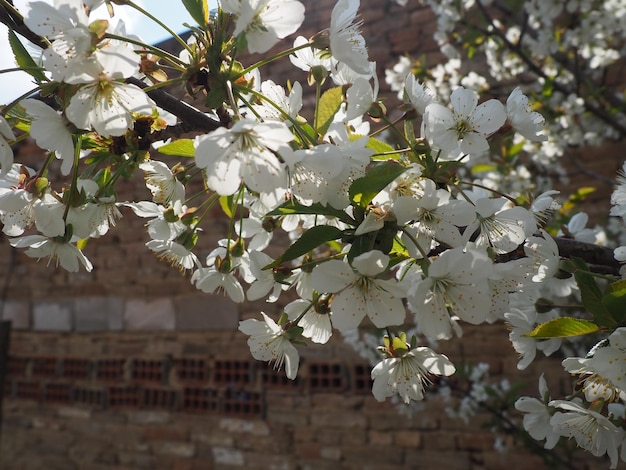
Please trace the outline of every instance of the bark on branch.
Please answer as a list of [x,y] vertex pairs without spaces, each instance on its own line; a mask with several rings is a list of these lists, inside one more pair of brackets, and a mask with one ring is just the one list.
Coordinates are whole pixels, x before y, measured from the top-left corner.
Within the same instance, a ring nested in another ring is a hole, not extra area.
[[[159,89],[155,89],[147,92],[148,96],[153,99],[158,106],[178,117],[182,123],[183,132],[198,131],[208,132],[223,126],[220,122],[211,118],[207,115],[178,98],[163,90]],[[142,81],[136,78],[132,77],[126,80],[128,83],[133,84],[141,88],[145,88],[148,86]]]
[[619,276],[620,264],[614,257],[613,249],[606,247],[579,241],[568,238],[560,237],[553,237],[558,247],[560,256],[566,258],[575,256],[584,260],[589,265],[592,271],[605,274],[611,274]]
[[[182,132],[199,131],[208,132],[223,126],[220,122],[209,117],[209,116],[185,102],[165,91],[160,89],[157,89],[146,92],[159,107],[175,115],[182,122],[177,127],[174,133],[179,133],[182,127]],[[24,23],[21,17],[16,15],[6,7],[0,6],[0,22],[4,24],[9,28],[43,49],[47,49],[48,45],[44,38],[32,32]],[[142,88],[149,86],[142,81],[136,78],[131,77],[126,81]]]

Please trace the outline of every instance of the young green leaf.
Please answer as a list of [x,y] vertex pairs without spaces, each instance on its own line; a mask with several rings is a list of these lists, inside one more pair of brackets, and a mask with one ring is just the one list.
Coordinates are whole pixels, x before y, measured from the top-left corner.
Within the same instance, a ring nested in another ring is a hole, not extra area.
[[339,209],[335,209],[329,205],[325,206],[319,203],[315,203],[309,206],[301,204],[294,200],[290,200],[281,206],[267,214],[267,216],[272,217],[284,215],[301,214],[323,215],[329,217],[335,217],[343,222],[351,225],[355,223],[347,213]]
[[194,143],[192,139],[180,139],[167,144],[162,146],[158,148],[158,152],[167,155],[171,155],[176,156],[193,158],[195,156],[195,152]]
[[599,326],[592,322],[585,320],[569,317],[560,317],[539,325],[531,332],[523,336],[539,339],[560,338],[584,335],[596,332],[600,330]]
[[15,58],[15,60],[18,66],[35,78],[38,83],[49,81],[42,70],[32,58],[15,33],[11,30],[9,30],[9,43]]
[[[374,159],[383,159],[386,160],[390,157],[382,155],[379,158],[376,157],[376,154],[384,154],[396,151],[392,146],[384,142],[372,137],[370,137],[367,142],[366,147],[374,151],[375,152]],[[395,157],[399,157],[396,154]]]
[[313,227],[306,231],[277,259],[265,268],[271,268],[279,265],[285,262],[293,260],[309,252],[327,242],[338,239],[342,236],[342,231],[336,227],[324,225],[319,225]]
[[203,27],[208,24],[209,11],[208,4],[207,0],[181,0],[184,6],[190,15],[196,22],[199,26]]
[[367,175],[356,180],[352,183],[349,189],[349,194],[351,201],[365,209],[375,196],[383,189],[406,170],[405,166],[392,162],[386,161],[373,165]]
[[227,196],[221,196],[219,199],[219,203],[225,215],[232,219],[234,217],[233,208],[233,203],[234,197],[233,195],[229,195]]
[[342,87],[334,87],[323,93],[318,103],[317,108],[315,124],[315,128],[320,135],[324,135],[328,129],[343,100]]
[[620,326],[626,324],[626,279],[622,279],[609,285],[602,299],[602,303],[611,315]]
[[581,293],[582,304],[591,314],[595,323],[600,326],[607,327],[615,327],[617,323],[612,315],[602,301],[602,294],[594,276],[589,273],[589,269],[587,265],[582,259],[575,257],[571,257],[571,262],[575,265],[576,269],[573,274]]

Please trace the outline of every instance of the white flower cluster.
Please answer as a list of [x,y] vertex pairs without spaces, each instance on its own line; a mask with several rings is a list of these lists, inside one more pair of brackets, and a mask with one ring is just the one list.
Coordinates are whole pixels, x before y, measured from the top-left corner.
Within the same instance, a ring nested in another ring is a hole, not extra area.
[[[555,279],[560,267],[559,247],[544,225],[558,208],[552,189],[533,198],[532,172],[514,159],[523,146],[546,142],[545,121],[517,86],[504,101],[479,98],[487,79],[471,72],[460,78],[460,58],[447,37],[461,16],[453,1],[438,2],[439,28],[437,37],[452,61],[433,72],[435,86],[421,82],[402,65],[387,77],[402,89],[402,117],[394,123],[378,96],[379,86],[375,63],[371,63],[358,16],[359,0],[337,0],[328,29],[308,39],[299,36],[290,49],[248,67],[236,60],[238,52],[266,53],[285,37],[297,31],[304,18],[304,6],[297,0],[222,0],[216,13],[193,11],[197,29],[178,57],[152,47],[134,49],[138,43],[109,31],[107,20],[89,20],[90,5],[80,0],[55,0],[54,5],[31,1],[23,21],[47,46],[34,78],[55,104],[54,108],[32,98],[12,104],[0,121],[0,220],[11,244],[33,258],[48,258],[70,271],[93,268],[80,249],[88,239],[104,236],[119,220],[121,207],[146,220],[149,250],[187,275],[199,291],[224,293],[237,303],[262,299],[276,303],[287,289],[298,294],[276,320],[267,314],[239,322],[254,358],[285,368],[287,378],[296,379],[299,365],[298,345],[307,340],[326,344],[336,329],[348,337],[365,322],[387,333],[371,374],[375,399],[397,398],[405,403],[422,400],[431,376],[450,376],[457,370],[450,360],[400,330],[408,322],[428,344],[461,335],[463,325],[507,321],[513,346],[520,355],[519,369],[527,368],[539,349],[548,356],[562,345],[558,335],[539,336],[535,331],[558,316],[543,300],[577,295],[581,267],[570,268],[571,279]],[[569,372],[583,375],[585,400],[623,401],[623,329],[614,324],[611,336],[586,358],[570,358],[563,363]],[[150,98],[142,87],[161,88],[168,68],[176,69],[190,94],[203,98],[210,113],[169,102],[168,108],[181,122],[175,121]],[[318,91],[311,120],[300,114],[304,102],[302,84],[294,81],[285,88],[260,76],[264,64],[287,56]],[[624,429],[614,435],[598,410],[587,408],[586,415],[596,420],[586,446],[595,454],[608,453],[614,462]],[[14,163],[12,146],[25,131],[48,153],[38,171]],[[229,217],[228,233],[209,254],[200,253],[197,242],[217,206]],[[144,172],[147,200],[118,202],[115,183],[137,170]],[[566,417],[579,412],[579,402],[552,401],[547,405],[565,412],[549,418],[555,434],[581,437]],[[586,228],[587,219],[581,214],[561,227],[563,237],[595,243],[600,239],[598,231]],[[292,244],[275,259],[266,253],[278,228],[287,234]],[[57,190],[46,173],[57,157],[67,182]],[[613,196],[614,215],[624,216],[623,180]],[[194,139],[162,140],[179,135],[177,126],[198,131]],[[494,176],[495,161],[513,162],[506,175]],[[172,166],[158,159],[158,151],[182,158]],[[487,389],[476,385],[473,399],[480,402]],[[588,444],[607,434],[612,444]],[[395,141],[379,140],[386,129]],[[541,12],[547,22],[556,9]],[[564,106],[580,106],[575,97]],[[530,8],[546,9],[534,1]],[[623,246],[616,255],[625,259]],[[475,2],[460,2],[469,9]]]

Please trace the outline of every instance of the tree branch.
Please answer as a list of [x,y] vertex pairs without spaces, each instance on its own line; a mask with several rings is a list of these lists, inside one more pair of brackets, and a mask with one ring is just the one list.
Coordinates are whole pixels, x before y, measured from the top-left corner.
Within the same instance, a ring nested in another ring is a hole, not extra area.
[[[16,15],[15,13],[5,6],[0,6],[0,22],[6,25],[9,30],[16,32],[34,44],[44,49],[48,48],[48,43],[40,36],[32,32],[24,23],[22,17]],[[12,5],[11,1],[7,2]]]
[[[174,128],[172,134],[177,135],[184,132],[199,131],[208,132],[224,126],[220,122],[211,118],[204,113],[178,98],[163,90],[159,89],[147,91],[147,95],[161,108],[175,115],[182,122]],[[34,44],[45,50],[49,44],[42,37],[32,32],[24,23],[22,18],[5,6],[0,5],[0,21],[10,29],[20,34]],[[148,86],[142,81],[136,78],[132,77],[126,80],[126,81],[143,89]]]
[[[526,53],[523,49],[520,43],[513,44],[500,29],[495,26],[491,16],[481,1],[477,1],[476,3],[486,21],[492,26],[492,30],[482,29],[465,21],[466,24],[477,29],[487,36],[497,36],[506,46],[509,50],[513,52],[527,65],[531,72],[541,78],[549,80],[551,77],[547,76],[541,67],[538,66]],[[617,131],[623,136],[626,136],[626,126],[617,121],[612,114],[586,99],[582,99],[586,110]],[[576,92],[569,89],[556,80],[552,82],[554,90],[566,95]]]
[[[220,122],[211,118],[206,114],[193,107],[187,103],[165,91],[160,89],[155,89],[147,92],[147,95],[155,101],[158,106],[178,117],[182,122],[182,126],[183,132],[198,131],[208,132],[224,126]],[[137,86],[144,89],[148,86],[142,81],[136,78],[132,77],[125,80],[129,83]]]
[[601,272],[604,274],[611,274],[619,276],[620,264],[614,257],[613,249],[606,247],[579,241],[573,239],[562,237],[553,237],[559,249],[559,253],[561,257],[570,257],[575,256],[580,258],[590,265],[591,270],[595,272]]

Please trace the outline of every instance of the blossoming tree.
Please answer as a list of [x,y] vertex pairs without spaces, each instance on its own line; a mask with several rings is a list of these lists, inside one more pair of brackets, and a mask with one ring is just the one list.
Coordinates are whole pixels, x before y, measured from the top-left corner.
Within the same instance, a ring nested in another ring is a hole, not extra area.
[[[187,42],[130,0],[55,0],[53,4],[33,0],[23,12],[0,0],[0,19],[10,27],[10,42],[18,67],[33,76],[34,91],[3,107],[0,119],[0,220],[11,245],[68,271],[93,270],[82,249],[89,239],[102,237],[118,223],[121,205],[147,221],[148,249],[186,274],[203,293],[223,292],[235,302],[260,299],[274,302],[288,290],[297,296],[277,319],[264,313],[239,323],[255,359],[270,362],[293,380],[298,373],[298,345],[304,342],[326,343],[335,330],[352,337],[365,320],[384,333],[372,374],[374,398],[381,401],[395,395],[405,402],[422,400],[431,376],[449,377],[457,371],[451,359],[424,345],[461,335],[463,325],[507,321],[521,370],[530,364],[539,350],[548,355],[559,349],[563,338],[593,335],[598,338],[585,357],[566,357],[563,369],[581,379],[582,387],[559,399],[552,398],[540,379],[541,400],[522,396],[516,403],[528,433],[551,450],[562,437],[570,437],[594,455],[608,455],[613,469],[626,457],[626,291],[619,264],[626,256],[617,236],[614,249],[600,245],[599,231],[586,228],[586,214],[577,214],[558,232],[550,217],[559,208],[554,191],[534,185],[518,157],[524,153],[539,173],[576,134],[569,128],[586,129],[578,144],[623,135],[624,118],[619,96],[584,85],[585,97],[575,96],[553,116],[554,103],[543,103],[551,119],[547,124],[522,89],[558,100],[579,76],[550,74],[572,60],[545,35],[563,19],[559,2],[528,2],[508,16],[525,18],[526,29],[517,31],[501,22],[504,4],[487,7],[486,2],[430,2],[439,15],[438,39],[452,61],[428,71],[404,59],[386,75],[404,103],[396,110],[387,110],[378,97],[378,77],[361,32],[357,0],[337,0],[328,29],[308,38],[298,37],[290,48],[249,65],[236,59],[242,50],[264,54],[299,29],[306,11],[298,0],[222,0],[212,12],[206,0],[181,1],[196,23]],[[133,8],[157,21],[181,44],[178,57],[111,28],[107,20],[89,18],[92,10],[105,2],[112,16],[118,8]],[[597,77],[620,55],[610,42],[624,32],[587,42],[585,33],[599,30],[590,2],[568,2],[568,12],[582,13],[577,33],[562,36],[565,45],[578,47]],[[460,79],[460,55],[449,38],[460,38],[471,56],[483,44],[491,77],[514,81],[505,99],[479,97],[488,80],[469,73]],[[284,59],[306,72],[317,97],[312,110],[303,109],[303,85],[296,82],[283,86],[261,78],[264,64]],[[195,249],[209,212],[219,206],[231,222],[223,240],[207,256]],[[14,160],[12,145],[30,136],[48,153],[37,172]],[[116,182],[142,171],[151,200],[118,201]],[[264,252],[279,228],[289,235],[292,244],[275,260]],[[203,109],[196,109],[161,89],[177,82],[191,95],[202,97]],[[626,217],[626,179],[620,176],[610,215]],[[582,315],[564,315],[554,307],[558,299],[579,295]],[[481,24],[462,24],[471,8],[478,8],[486,20]],[[460,24],[477,30],[484,36],[455,36]],[[51,182],[49,168],[57,163],[64,179]],[[179,159],[172,167],[158,158],[159,153]],[[41,50],[36,54],[22,44],[18,35]],[[612,4],[623,25],[625,7]],[[607,116],[601,105],[610,101],[616,110]],[[181,132],[195,132],[195,138],[180,138]]]

